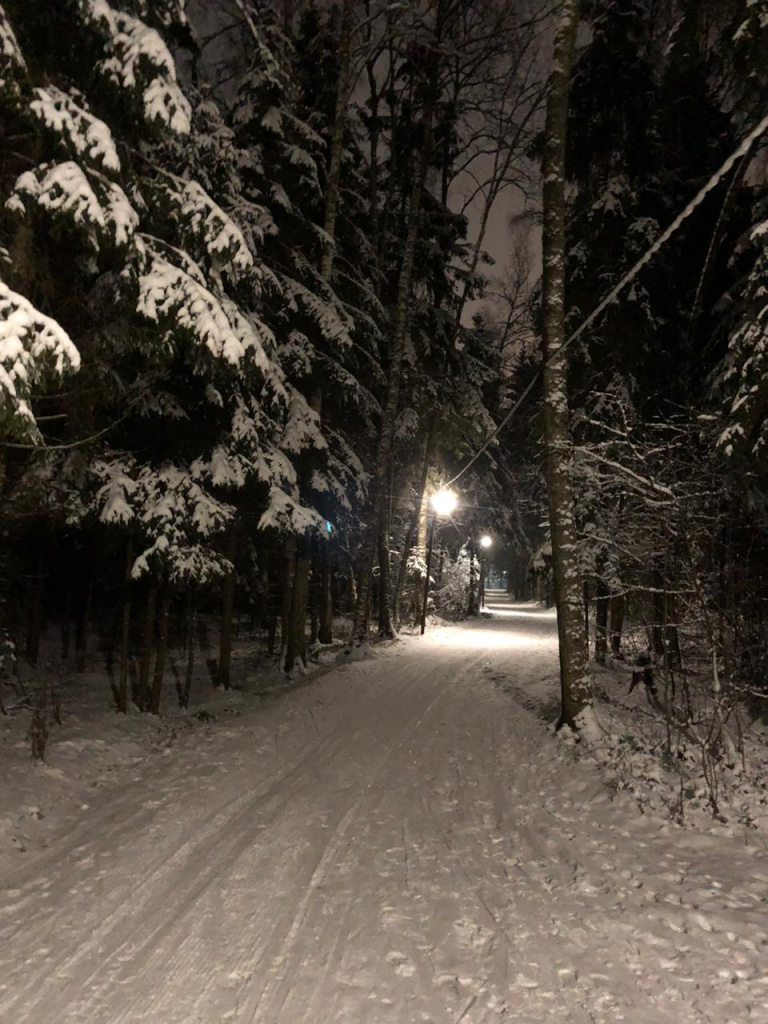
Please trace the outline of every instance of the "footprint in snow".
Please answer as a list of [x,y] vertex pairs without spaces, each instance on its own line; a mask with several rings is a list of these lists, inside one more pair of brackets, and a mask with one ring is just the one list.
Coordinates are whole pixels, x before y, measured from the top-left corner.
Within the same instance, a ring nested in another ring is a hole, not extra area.
[[464,918],[453,922],[453,929],[456,935],[459,945],[465,948],[481,949],[487,944],[489,937],[487,931],[468,918]]
[[413,965],[405,954],[397,951],[392,951],[385,956],[387,961],[394,969],[396,974],[403,977],[410,977],[414,975],[415,969]]

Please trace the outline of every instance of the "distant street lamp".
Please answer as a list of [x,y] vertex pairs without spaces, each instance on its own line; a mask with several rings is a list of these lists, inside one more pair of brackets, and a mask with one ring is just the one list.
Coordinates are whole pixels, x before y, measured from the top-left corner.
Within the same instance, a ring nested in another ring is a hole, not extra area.
[[485,558],[485,553],[492,547],[493,541],[489,535],[485,535],[480,538],[481,555],[480,559],[481,567],[480,590],[480,609],[484,608],[485,582],[486,563]]
[[420,631],[421,635],[425,634],[430,574],[433,551],[435,529],[438,517],[448,517],[454,512],[458,504],[458,497],[455,492],[447,489],[434,493],[429,500],[433,510],[433,516],[430,529],[426,562],[426,573],[425,577]]

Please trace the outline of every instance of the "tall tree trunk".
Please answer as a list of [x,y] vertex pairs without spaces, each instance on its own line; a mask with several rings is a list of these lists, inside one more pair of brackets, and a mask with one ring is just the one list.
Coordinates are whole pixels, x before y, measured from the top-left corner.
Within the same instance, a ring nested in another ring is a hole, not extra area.
[[326,246],[321,259],[320,275],[324,282],[330,285],[335,251],[335,228],[340,188],[340,179],[346,116],[350,90],[351,48],[352,23],[354,0],[343,0],[340,34],[336,56],[338,75],[333,127],[329,157],[328,174],[325,195],[324,226]]
[[542,306],[543,310],[543,368],[545,465],[560,650],[561,702],[560,724],[575,728],[578,715],[589,702],[588,652],[584,627],[583,598],[579,569],[572,475],[572,443],[569,420],[566,353],[560,351],[564,338],[565,217],[565,157],[569,85],[579,19],[579,0],[563,0],[554,51],[554,68],[551,75],[546,109],[545,146],[543,167],[544,191]]
[[281,651],[284,658],[290,630],[291,609],[293,598],[293,589],[296,564],[296,537],[293,533],[285,539],[283,563],[280,618],[281,622]]
[[[434,420],[434,415],[430,421],[425,444],[424,460],[417,490],[417,500],[406,531],[396,585],[392,601],[393,626],[398,629],[400,622],[400,602],[407,575],[408,562],[413,542],[414,535],[419,527],[422,516],[422,511],[426,512],[425,495],[432,453],[432,440]],[[425,516],[424,547],[426,547],[426,513]]]
[[236,574],[234,563],[236,555],[236,537],[233,531],[230,535],[227,551],[227,558],[233,566],[223,582],[222,591],[222,603],[217,684],[227,690],[231,687],[232,625]]
[[39,655],[43,613],[43,594],[45,574],[45,545],[41,538],[35,560],[35,571],[28,582],[26,645],[26,656],[30,665],[37,666]]
[[333,611],[332,578],[329,545],[330,541],[323,541],[321,545],[320,559],[321,559],[318,601],[319,607],[318,641],[323,644],[331,644],[333,637]]
[[158,620],[158,638],[150,711],[155,715],[159,714],[164,673],[167,650],[168,628],[169,615],[167,586],[163,585],[160,597]]
[[[336,248],[335,230],[339,203],[341,171],[349,98],[352,85],[352,35],[355,0],[342,0],[342,10],[340,32],[336,54],[338,73],[333,124],[331,135],[324,201],[324,214],[323,218],[324,244],[320,262],[320,277],[328,287],[332,287],[333,267]],[[305,622],[309,599],[310,560],[302,556],[298,559],[285,584],[283,593],[282,640],[286,671],[290,671],[297,659],[306,662]],[[323,404],[323,381],[315,380],[309,404],[320,418]],[[310,478],[309,466],[305,466],[302,476],[305,483]]]
[[86,577],[84,581],[80,580],[76,591],[75,612],[75,667],[77,673],[85,673],[87,665],[87,627],[91,603],[93,585],[91,553],[89,549],[86,556],[83,560],[85,564],[81,569],[81,574]]
[[305,547],[307,542],[304,538],[299,543],[299,549],[296,560],[286,643],[284,668],[286,672],[290,672],[296,664],[306,665],[306,625],[308,598],[308,586],[310,566],[310,560]]
[[626,596],[623,594],[612,596],[610,602],[610,643],[611,651],[614,657],[618,657],[621,653],[621,647],[623,632],[623,627],[626,605]]
[[604,665],[607,659],[608,641],[608,616],[609,590],[602,576],[598,574],[595,585],[595,659],[598,664]]
[[[422,120],[423,137],[408,207],[409,220],[398,281],[395,315],[392,330],[392,342],[386,401],[383,409],[371,486],[375,516],[363,546],[362,568],[353,631],[357,640],[367,638],[373,565],[377,542],[385,518],[388,505],[387,482],[399,403],[403,364],[410,323],[410,295],[417,240],[419,233],[422,198],[431,155],[436,87],[433,82],[429,89]],[[390,595],[383,593],[380,600],[387,602]]]
[[309,607],[310,629],[310,647],[314,647],[318,642],[319,638],[320,606],[320,575],[317,554],[311,561],[309,577]]
[[479,606],[478,602],[479,598],[478,577],[475,566],[476,561],[474,540],[471,536],[468,543],[469,563],[469,589],[466,613],[469,618],[477,615],[479,610]]
[[157,591],[153,585],[148,592],[145,615],[144,632],[140,662],[139,677],[139,705],[142,711],[149,710],[150,699],[149,694],[149,684],[152,652],[154,639],[154,629],[156,610],[156,601]]
[[118,711],[125,714],[128,709],[128,684],[131,605],[131,570],[133,563],[133,547],[130,541],[127,546],[121,624],[120,671],[117,705]]
[[652,604],[652,618],[650,634],[650,646],[653,653],[663,661],[665,653],[666,611],[665,579],[657,565],[653,571],[651,579],[653,587]]
[[379,582],[379,606],[378,611],[379,635],[383,637],[394,637],[394,630],[391,617],[390,598],[390,547],[391,513],[393,497],[392,459],[390,454],[387,476],[387,485],[386,494],[382,499],[382,513],[379,520],[378,541],[379,565],[380,569]]
[[188,708],[191,695],[191,689],[194,670],[196,631],[196,609],[194,601],[190,598],[187,609],[186,623],[187,659],[184,688],[179,687],[179,703],[182,708]]

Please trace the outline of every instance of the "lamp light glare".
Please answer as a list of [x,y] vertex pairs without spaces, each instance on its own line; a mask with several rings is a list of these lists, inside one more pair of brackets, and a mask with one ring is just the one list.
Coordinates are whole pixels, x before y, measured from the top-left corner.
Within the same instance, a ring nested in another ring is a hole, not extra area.
[[487,535],[480,538],[480,546],[485,549],[489,549],[492,545],[493,541],[491,537]]
[[443,490],[432,495],[431,500],[432,507],[438,516],[450,516],[456,508],[458,503],[458,497],[454,491],[448,490]]

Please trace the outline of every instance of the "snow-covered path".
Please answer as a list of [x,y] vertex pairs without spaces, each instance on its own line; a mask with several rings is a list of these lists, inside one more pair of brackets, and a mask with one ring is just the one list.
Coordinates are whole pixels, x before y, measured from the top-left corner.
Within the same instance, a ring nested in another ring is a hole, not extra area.
[[15,1024],[487,1024],[498,1021],[614,1024],[743,1024],[768,1021],[768,856],[741,840],[699,835],[642,815],[627,798],[614,799],[598,772],[546,734],[543,717],[553,703],[556,652],[553,614],[492,596],[493,618],[407,640],[373,658],[338,670],[260,710],[194,735],[172,756],[140,771],[108,802],[93,801],[69,836],[0,883],[0,1022]]

